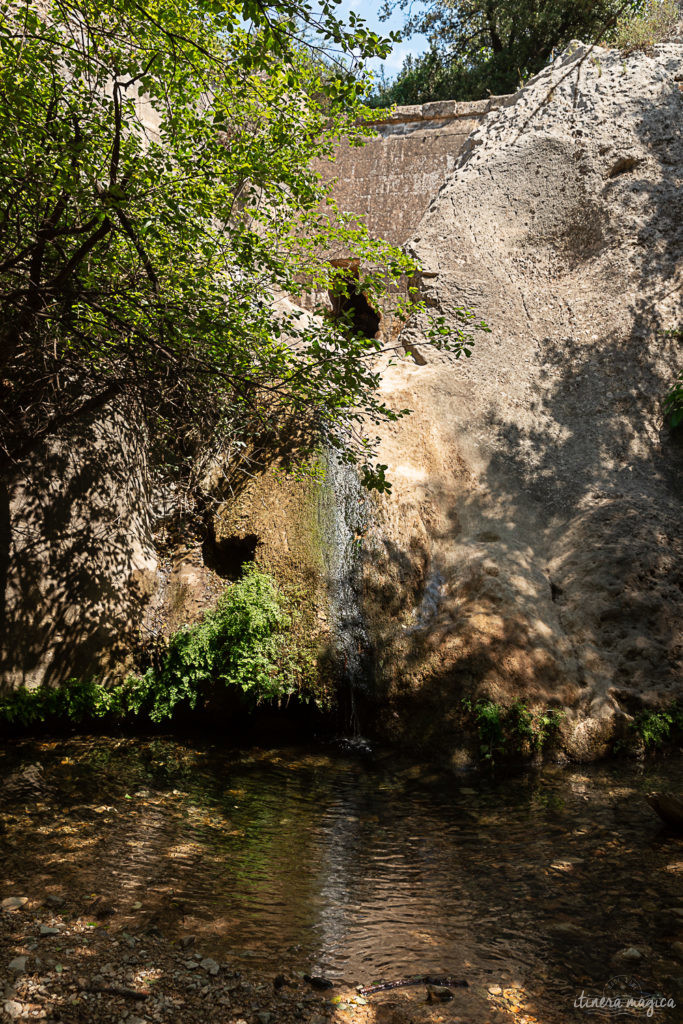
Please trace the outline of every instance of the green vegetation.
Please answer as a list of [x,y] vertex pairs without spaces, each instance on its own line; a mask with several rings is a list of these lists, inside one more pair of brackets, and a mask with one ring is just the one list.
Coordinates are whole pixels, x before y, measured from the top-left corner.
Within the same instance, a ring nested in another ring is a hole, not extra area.
[[443,99],[471,100],[515,92],[528,78],[537,73],[575,37],[587,43],[602,42],[611,38],[618,22],[624,33],[628,22],[646,6],[654,12],[655,8],[675,6],[673,0],[647,4],[646,0],[548,0],[540,4],[525,0],[450,0],[446,3],[434,0],[415,6],[408,0],[389,0],[384,11],[408,10],[403,36],[424,33],[430,42],[430,50],[416,58],[408,57],[395,80],[390,83],[381,80],[370,101],[372,106],[420,103]]
[[[357,146],[365,140],[363,60],[388,53],[390,42],[367,30],[355,15],[345,28],[327,2],[316,12],[303,0],[245,0],[135,3],[91,0],[0,1],[0,474],[21,470],[45,440],[70,431],[114,401],[125,403],[145,431],[157,470],[187,478],[205,451],[230,448],[232,470],[254,437],[297,438],[304,453],[322,443],[360,464],[367,485],[388,486],[374,468],[374,443],[359,424],[398,418],[379,397],[374,358],[382,344],[328,318],[319,324],[273,302],[273,296],[344,290],[345,270],[330,265],[325,255],[341,251],[362,270],[358,286],[377,307],[384,293],[415,265],[399,250],[372,238],[354,218],[338,213],[311,161],[330,155],[342,134]],[[472,324],[450,333],[434,320],[434,343],[461,351]]]
[[670,390],[663,400],[663,408],[666,419],[670,427],[673,429],[679,426],[683,421],[683,370]]
[[636,715],[631,727],[634,732],[642,741],[646,750],[651,752],[662,748],[666,745],[683,742],[683,704],[675,702],[668,707],[657,710],[643,710]]
[[671,34],[681,17],[681,12],[678,0],[647,0],[638,14],[624,17],[619,20],[613,37],[610,42],[627,53],[642,49],[647,49],[659,42],[665,41]]
[[466,697],[461,703],[467,717],[473,722],[478,735],[480,756],[483,761],[493,765],[497,759],[506,759],[517,756],[529,757],[544,750],[555,737],[563,716],[563,711],[554,709],[532,710],[520,698],[508,707],[484,698],[473,701]]
[[120,720],[135,718],[157,723],[171,718],[178,709],[191,710],[223,686],[243,694],[247,709],[265,701],[285,701],[294,695],[307,701],[323,699],[316,691],[316,653],[297,629],[298,614],[295,599],[288,599],[271,578],[252,565],[247,567],[243,577],[225,590],[216,607],[194,626],[182,628],[163,645],[153,666],[108,690],[94,681],[73,680],[61,689],[43,687],[33,690],[21,689],[0,701],[0,722],[10,725],[33,726],[45,722],[65,721],[74,724],[105,718]]

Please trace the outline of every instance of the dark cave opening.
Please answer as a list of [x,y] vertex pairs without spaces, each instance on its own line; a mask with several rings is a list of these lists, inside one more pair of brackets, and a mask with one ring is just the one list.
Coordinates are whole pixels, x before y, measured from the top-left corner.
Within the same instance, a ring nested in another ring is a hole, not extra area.
[[249,534],[242,536],[232,536],[218,540],[212,530],[206,537],[202,546],[202,552],[204,564],[222,578],[235,581],[242,576],[245,564],[254,560],[259,538],[254,534]]
[[365,295],[359,288],[357,273],[348,275],[345,282],[347,294],[342,294],[331,292],[332,309],[335,316],[346,321],[353,332],[362,334],[369,338],[375,338],[380,328],[381,318],[379,314],[371,305]]

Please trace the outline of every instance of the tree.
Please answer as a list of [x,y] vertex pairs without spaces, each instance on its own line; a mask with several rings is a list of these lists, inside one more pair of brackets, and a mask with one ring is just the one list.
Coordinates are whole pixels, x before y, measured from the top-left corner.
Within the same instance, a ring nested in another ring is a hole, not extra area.
[[[118,398],[135,404],[153,446],[167,466],[189,466],[208,439],[242,446],[254,430],[282,433],[284,424],[296,424],[306,444],[325,443],[363,466],[366,483],[382,485],[362,423],[397,416],[377,398],[378,375],[373,360],[381,344],[328,319],[316,324],[272,300],[308,289],[344,288],[340,273],[323,258],[335,244],[364,268],[362,289],[377,293],[414,268],[402,253],[374,240],[347,218],[330,215],[328,188],[311,169],[311,157],[330,152],[341,133],[359,144],[366,133],[357,67],[368,56],[386,53],[390,41],[367,31],[357,18],[344,28],[327,0],[316,15],[304,0],[199,0],[186,7],[171,0],[0,0],[0,475],[16,471],[44,441]],[[468,344],[466,328],[449,342],[437,324],[435,336],[460,349]],[[301,40],[300,21],[314,35],[307,45]]]
[[395,103],[417,103],[447,98],[467,100],[484,98],[488,95],[515,92],[521,82],[542,69],[555,51],[561,49],[574,37],[592,43],[605,38],[626,11],[635,12],[643,6],[644,0],[444,0],[430,0],[414,13],[410,0],[392,0],[384,7],[387,15],[396,9],[409,10],[404,29],[405,36],[423,32],[428,38],[431,49],[417,58],[408,57],[394,83],[378,91],[372,99],[373,107]]

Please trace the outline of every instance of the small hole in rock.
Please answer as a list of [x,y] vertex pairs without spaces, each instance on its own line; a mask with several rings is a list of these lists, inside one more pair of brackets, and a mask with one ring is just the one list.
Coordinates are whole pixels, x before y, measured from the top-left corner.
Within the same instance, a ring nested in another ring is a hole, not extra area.
[[252,534],[216,539],[215,535],[212,530],[203,541],[202,552],[204,564],[222,578],[233,580],[239,579],[242,575],[246,564],[254,560],[256,549],[259,542],[258,535]]
[[381,319],[379,314],[375,311],[359,287],[357,271],[351,270],[345,277],[344,285],[348,294],[340,294],[336,292],[330,292],[330,297],[332,304],[332,311],[334,316],[345,319],[354,333],[360,333],[369,338],[375,338],[379,330]]
[[612,178],[628,172],[632,170],[642,162],[639,158],[632,156],[624,156],[617,160],[608,171],[608,178]]

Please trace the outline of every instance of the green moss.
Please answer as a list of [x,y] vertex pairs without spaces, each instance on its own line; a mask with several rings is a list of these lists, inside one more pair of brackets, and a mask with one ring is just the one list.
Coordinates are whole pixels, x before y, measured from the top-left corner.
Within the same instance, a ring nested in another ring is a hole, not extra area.
[[292,643],[296,643],[300,657],[309,665],[309,680],[317,675],[313,689],[316,702],[326,706],[331,702],[330,671],[326,661],[329,647],[326,578],[319,504],[324,486],[324,464],[320,458],[311,460],[297,472],[287,471],[282,467],[272,466],[260,476],[247,480],[238,495],[225,504],[215,516],[214,529],[218,543],[231,536],[242,537],[251,533],[258,538],[255,559],[260,569],[274,580],[291,612]]
[[317,675],[316,650],[301,629],[301,614],[295,592],[285,593],[270,576],[250,564],[241,579],[226,589],[214,610],[193,626],[179,629],[157,653],[154,664],[147,671],[107,690],[95,681],[72,680],[59,690],[45,687],[32,690],[22,688],[0,701],[0,722],[27,727],[54,720],[75,723],[104,718],[116,720],[139,718],[156,723],[170,719],[178,709],[192,709],[222,686],[242,693],[248,707],[267,701],[281,701],[293,696],[322,703],[316,688]]
[[507,759],[520,756],[529,757],[546,749],[557,734],[564,712],[556,709],[530,709],[521,699],[508,706],[502,705],[488,699],[473,700],[466,698],[461,701],[466,718],[476,731],[479,744],[479,755],[482,761],[492,764],[498,759]]

